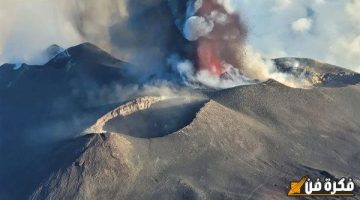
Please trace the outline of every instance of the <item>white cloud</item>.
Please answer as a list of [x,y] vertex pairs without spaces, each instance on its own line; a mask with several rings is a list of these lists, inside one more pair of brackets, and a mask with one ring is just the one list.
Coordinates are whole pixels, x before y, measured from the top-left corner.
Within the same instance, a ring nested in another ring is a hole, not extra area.
[[360,35],[356,35],[358,36],[348,37],[342,37],[335,41],[335,43],[330,47],[330,51],[333,56],[337,58],[337,57],[341,57],[341,58],[344,62],[353,63],[353,70],[360,72],[360,63],[354,62],[355,61],[359,60],[360,50]]
[[310,30],[312,26],[312,19],[308,18],[301,18],[295,21],[291,24],[292,29],[296,32],[306,32]]
[[289,56],[294,57],[307,57],[338,65],[360,72],[360,61],[356,55],[360,48],[357,44],[357,37],[360,36],[360,0],[270,0],[266,1],[262,0],[232,0],[233,6],[242,17],[248,23],[249,29],[249,43],[264,55],[270,55],[273,57]]
[[7,61],[18,62],[33,62],[37,63],[41,62],[45,62],[47,58],[41,56],[40,52],[42,51],[52,44],[56,43],[60,45],[67,46],[74,45],[80,42],[81,38],[72,26],[69,20],[65,18],[61,10],[57,9],[57,5],[56,5],[50,1],[39,0],[28,2],[17,0],[1,0],[0,13],[0,26],[2,27],[0,37],[0,62],[2,63]]
[[347,3],[345,9],[347,14],[349,15],[351,20],[352,20],[356,23],[360,23],[360,0],[352,0],[348,2]]
[[86,41],[92,42],[99,46],[105,48],[109,46],[108,29],[113,22],[112,19],[114,16],[118,19],[127,15],[125,0],[105,0],[101,1],[95,0],[80,0],[76,1],[60,0],[55,1],[51,0],[0,0],[0,25],[1,29],[0,40],[0,63],[9,62],[26,62],[32,64],[37,64],[46,62],[48,58],[41,53],[52,44],[57,44],[66,48],[80,43]]
[[191,41],[194,41],[201,37],[206,35],[212,31],[214,27],[214,22],[210,20],[208,20],[203,17],[196,16],[192,16],[186,20],[184,27],[184,34],[185,38]]
[[275,0],[274,4],[273,9],[277,11],[282,11],[280,10],[286,9],[290,6],[291,6],[292,1],[290,0]]

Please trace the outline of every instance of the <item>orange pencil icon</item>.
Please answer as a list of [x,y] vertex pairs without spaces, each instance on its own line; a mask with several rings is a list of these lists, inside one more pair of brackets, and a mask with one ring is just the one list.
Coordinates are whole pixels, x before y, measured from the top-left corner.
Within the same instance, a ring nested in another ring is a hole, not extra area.
[[291,182],[291,187],[288,193],[288,196],[294,196],[301,193],[301,189],[305,182],[307,178],[307,176],[304,176],[304,178],[303,176],[299,182]]

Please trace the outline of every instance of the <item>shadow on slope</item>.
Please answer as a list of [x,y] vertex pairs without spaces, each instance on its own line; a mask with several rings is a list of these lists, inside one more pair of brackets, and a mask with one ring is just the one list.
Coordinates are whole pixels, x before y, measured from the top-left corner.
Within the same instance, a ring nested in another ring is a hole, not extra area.
[[[0,186],[0,199],[25,199],[24,197],[29,191],[25,185],[30,185],[40,177],[32,174],[41,164],[38,160],[48,153],[56,142],[76,136],[84,129],[109,110],[113,109],[113,104],[123,100],[116,97],[114,102],[110,97],[115,96],[111,91],[118,84],[124,86],[130,84],[136,84],[136,80],[128,73],[132,66],[125,62],[116,59],[100,49],[90,44],[86,43],[70,48],[59,54],[46,64],[41,66],[31,66],[23,64],[21,68],[14,70],[14,65],[8,64],[0,66]],[[1,196],[7,194],[8,198]]]

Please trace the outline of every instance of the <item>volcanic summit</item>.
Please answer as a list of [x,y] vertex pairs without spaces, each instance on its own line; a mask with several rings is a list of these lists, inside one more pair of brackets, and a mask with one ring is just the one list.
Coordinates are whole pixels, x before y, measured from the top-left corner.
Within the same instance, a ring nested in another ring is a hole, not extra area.
[[[339,199],[360,199],[360,74],[343,66],[332,65],[316,59],[296,57],[267,58],[249,45],[248,36],[251,32],[242,15],[228,1],[212,0],[178,0],[84,1],[80,0],[75,3],[57,4],[65,7],[69,18],[57,18],[62,30],[75,30],[82,41],[74,45],[62,46],[50,43],[40,54],[47,62],[23,62],[10,59],[0,66],[0,200],[107,199],[202,199],[242,199],[246,200],[269,199],[294,199],[287,195],[294,182],[307,177],[340,181],[342,177],[349,177],[356,186],[351,197],[340,196]],[[308,22],[302,30],[310,29],[313,24],[304,19],[297,23]],[[303,199],[324,199],[320,196],[310,196]],[[312,16],[316,12],[307,7],[307,13]],[[36,8],[27,7],[19,10],[25,12]],[[275,12],[285,8],[271,9]],[[109,10],[102,11],[103,6]]]

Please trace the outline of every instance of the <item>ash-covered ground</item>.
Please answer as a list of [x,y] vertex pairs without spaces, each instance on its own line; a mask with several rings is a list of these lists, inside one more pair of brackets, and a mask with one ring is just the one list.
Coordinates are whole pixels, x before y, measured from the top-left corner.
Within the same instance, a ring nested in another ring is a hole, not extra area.
[[356,184],[360,185],[359,176],[360,108],[358,104],[360,99],[359,74],[334,66],[307,59],[286,58],[274,60],[281,72],[311,83],[311,87],[293,89],[274,80],[256,81],[251,84],[225,89],[189,86],[177,81],[162,80],[155,77],[146,83],[131,72],[131,64],[116,59],[91,44],[82,44],[62,52],[43,66],[32,66],[24,64],[21,68],[14,70],[14,65],[8,64],[0,67],[0,134],[0,199],[286,199],[290,181],[296,180],[305,175],[316,177],[353,177]]

